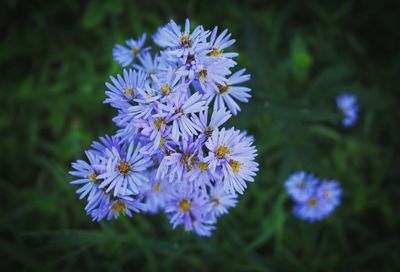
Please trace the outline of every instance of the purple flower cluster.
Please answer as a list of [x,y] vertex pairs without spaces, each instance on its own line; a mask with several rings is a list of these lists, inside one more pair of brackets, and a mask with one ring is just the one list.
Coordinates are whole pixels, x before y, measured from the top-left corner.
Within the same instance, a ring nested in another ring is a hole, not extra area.
[[239,54],[225,51],[235,42],[226,29],[219,34],[217,26],[211,32],[198,25],[192,32],[188,19],[183,28],[171,20],[168,24],[158,29],[152,39],[162,50],[151,56],[151,47],[145,47],[145,34],[137,40],[130,39],[123,45],[116,45],[113,51],[113,58],[125,68],[121,74],[110,77],[110,82],[106,82],[106,102],[119,112],[112,120],[119,129],[114,136],[105,136],[94,142],[91,149],[86,151],[87,160],[71,163],[74,170],[69,172],[78,179],[70,183],[82,186],[77,191],[81,199],[87,198],[86,213],[96,220],[116,218],[121,215],[132,216],[132,212],[156,213],[162,210],[166,213],[174,229],[181,224],[186,231],[193,231],[200,236],[210,236],[218,217],[227,213],[229,208],[236,206],[238,195],[244,193],[248,182],[253,182],[258,168],[255,158],[257,151],[253,143],[253,137],[233,128],[228,129],[220,127],[232,116],[241,111],[238,102],[248,102],[251,89],[239,85],[251,78],[243,69],[232,72],[237,63],[232,59]]
[[296,203],[293,209],[293,213],[298,217],[310,222],[319,221],[332,213],[340,203],[341,199],[342,191],[338,182],[334,180],[324,180],[320,181],[320,179],[311,174],[307,173],[303,171],[299,171],[292,174],[284,184],[289,195]]

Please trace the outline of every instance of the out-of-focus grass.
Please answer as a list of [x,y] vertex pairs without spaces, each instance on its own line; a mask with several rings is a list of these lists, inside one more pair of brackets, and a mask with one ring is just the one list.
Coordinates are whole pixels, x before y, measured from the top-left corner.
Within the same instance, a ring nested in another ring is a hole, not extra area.
[[[240,5],[233,1],[88,1],[28,1],[5,0],[0,11],[0,80],[1,84],[0,131],[0,190],[1,194],[0,241],[0,260],[2,271],[110,270],[184,271],[188,270],[211,271],[395,271],[400,269],[400,226],[397,200],[400,199],[399,182],[400,113],[398,95],[400,66],[398,20],[395,4],[386,7],[380,3],[365,4],[349,1],[301,4],[296,1],[285,3],[264,3],[260,1],[244,1]],[[83,156],[83,150],[98,136],[116,131],[110,119],[116,113],[102,102],[104,98],[104,83],[110,74],[119,72],[119,66],[110,59],[113,44],[146,32],[151,33],[170,18],[182,21],[186,18],[210,28],[215,25],[230,29],[237,40],[234,49],[242,53],[236,60],[252,74],[253,97],[238,116],[230,121],[230,125],[247,130],[255,136],[259,154],[260,171],[256,180],[229,215],[222,217],[212,238],[199,238],[180,229],[173,231],[164,216],[141,216],[109,222],[93,223],[83,212],[84,203],[78,201],[67,173],[70,162]],[[291,172],[299,169],[306,169],[320,176],[340,180],[344,190],[343,205],[322,223],[310,224],[295,219],[291,214],[291,203],[281,185]],[[338,123],[340,116],[336,111],[334,99],[344,89],[358,94],[361,108],[360,119],[355,128],[343,129]]]

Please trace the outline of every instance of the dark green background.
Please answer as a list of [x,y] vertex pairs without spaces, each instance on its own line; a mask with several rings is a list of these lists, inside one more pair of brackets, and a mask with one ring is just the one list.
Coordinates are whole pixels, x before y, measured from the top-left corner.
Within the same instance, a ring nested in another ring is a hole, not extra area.
[[[400,143],[399,78],[400,72],[399,37],[399,3],[385,1],[295,1],[291,2],[235,1],[98,1],[25,1],[2,0],[0,12],[0,133],[0,202],[0,253],[1,271],[82,271],[86,270],[213,271],[400,271],[399,203],[400,165],[399,147]],[[171,18],[181,23],[187,16],[193,24],[203,24],[207,29],[217,25],[229,29],[237,40],[234,49],[242,54],[236,60],[252,74],[251,86],[253,97],[249,104],[242,105],[243,111],[228,125],[247,130],[256,137],[260,170],[255,183],[250,185],[238,206],[220,220],[212,238],[199,238],[180,229],[172,230],[164,215],[153,216],[143,215],[111,222],[93,223],[84,213],[84,203],[78,200],[68,172],[71,161],[83,157],[83,151],[100,135],[116,132],[111,119],[116,112],[107,105],[103,105],[105,82],[109,75],[119,72],[121,68],[110,58],[113,44],[145,32],[152,33]],[[291,216],[291,204],[282,185],[290,173],[305,168],[321,177],[339,179],[344,190],[343,204],[324,222],[309,224]],[[345,129],[339,125],[340,116],[335,108],[335,97],[345,89],[358,95],[361,109],[359,122],[353,128]]]

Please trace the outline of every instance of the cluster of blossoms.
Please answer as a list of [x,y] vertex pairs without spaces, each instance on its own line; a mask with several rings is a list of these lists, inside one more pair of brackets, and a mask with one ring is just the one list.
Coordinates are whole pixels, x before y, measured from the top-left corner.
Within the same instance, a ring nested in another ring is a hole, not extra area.
[[337,97],[336,102],[337,106],[343,115],[343,119],[342,122],[343,126],[348,127],[352,126],[357,120],[358,116],[359,108],[357,101],[357,97],[354,95],[346,93],[343,93]]
[[289,195],[296,203],[293,209],[293,213],[298,217],[310,222],[319,221],[331,214],[340,203],[342,191],[338,182],[334,180],[321,180],[313,175],[303,171],[299,171],[292,174],[284,184]]
[[75,169],[69,173],[78,178],[70,183],[82,186],[77,191],[81,199],[87,198],[86,213],[95,220],[117,218],[121,215],[132,216],[133,212],[155,213],[162,211],[166,213],[173,227],[182,225],[186,231],[193,231],[200,236],[210,236],[217,219],[237,204],[238,194],[243,194],[248,182],[252,182],[259,166],[255,161],[257,151],[253,144],[254,138],[234,128],[226,129],[221,127],[232,115],[236,115],[240,109],[237,101],[248,103],[250,88],[237,85],[251,79],[244,69],[232,72],[237,63],[232,59],[239,54],[224,51],[235,42],[226,29],[219,34],[217,26],[210,32],[199,25],[191,32],[189,19],[182,28],[171,20],[168,24],[158,29],[152,38],[154,42],[162,50],[151,56],[151,47],[145,47],[146,35],[126,41],[126,45],[116,45],[113,51],[113,57],[124,68],[123,73],[111,78],[107,84],[106,102],[119,112],[112,120],[119,129],[114,136],[105,136],[93,142],[91,149],[86,151],[87,161],[79,160],[71,165]]

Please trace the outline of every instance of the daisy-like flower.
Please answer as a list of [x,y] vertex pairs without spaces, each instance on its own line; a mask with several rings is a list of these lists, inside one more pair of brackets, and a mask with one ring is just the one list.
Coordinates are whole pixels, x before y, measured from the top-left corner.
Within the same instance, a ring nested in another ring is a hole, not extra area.
[[132,218],[132,212],[138,213],[146,210],[146,206],[142,203],[141,203],[140,199],[134,199],[130,197],[123,197],[107,203],[94,210],[91,212],[92,216],[95,221],[100,221],[104,218],[110,220],[113,218],[118,219],[120,215],[126,215]]
[[159,179],[163,179],[167,177],[170,183],[176,183],[180,185],[186,185],[187,183],[184,178],[185,174],[186,173],[191,170],[197,161],[200,148],[199,143],[189,139],[182,142],[179,146],[180,151],[176,151],[164,157],[162,161],[159,166],[156,178]]
[[175,191],[177,192],[172,192],[170,201],[166,204],[165,211],[168,215],[170,221],[174,229],[179,225],[183,225],[186,232],[187,231],[192,231],[196,232],[199,236],[210,236],[212,231],[214,228],[212,220],[206,217],[208,209],[208,201],[205,196],[198,192],[180,191]]
[[192,162],[191,169],[187,172],[185,173],[185,177],[188,181],[189,186],[189,190],[194,191],[192,190],[198,189],[205,190],[209,187],[212,186],[212,183],[221,179],[222,178],[214,174],[210,171],[208,163],[205,162],[203,158],[194,157],[197,159]]
[[224,186],[222,183],[217,183],[216,185],[211,187],[210,196],[210,215],[214,220],[224,214],[227,214],[229,208],[235,207],[238,201],[237,199],[237,195],[225,191]]
[[238,56],[238,53],[234,52],[224,52],[225,49],[229,47],[235,43],[235,39],[230,39],[231,35],[232,34],[227,32],[229,31],[226,29],[221,33],[217,36],[218,31],[218,27],[216,26],[213,30],[211,34],[209,43],[210,49],[208,53],[206,53],[210,56],[215,57],[219,57],[232,58]]
[[194,113],[197,113],[202,111],[206,108],[205,103],[206,103],[203,99],[201,94],[195,93],[187,99],[183,94],[177,95],[166,104],[160,105],[160,108],[166,113],[157,117],[164,117],[167,122],[172,122],[172,131],[171,138],[177,142],[178,142],[180,138],[186,139],[192,135],[197,135],[200,128],[193,122],[191,118]]
[[118,74],[116,78],[111,76],[110,78],[113,84],[107,82],[105,85],[109,90],[105,92],[108,97],[103,103],[108,103],[112,106],[118,109],[124,110],[128,108],[132,105],[133,100],[138,96],[138,88],[143,88],[145,85],[147,74],[140,71],[138,72],[131,69],[128,70],[124,69],[123,73],[123,77]]
[[321,199],[325,199],[324,204],[326,205],[326,209],[328,214],[332,212],[341,202],[342,189],[340,187],[339,183],[335,180],[323,180],[316,190],[316,195]]
[[204,145],[209,149],[209,154],[205,160],[209,165],[212,172],[224,176],[223,182],[225,190],[233,193],[236,192],[242,194],[247,187],[246,182],[253,182],[257,171],[258,171],[258,163],[254,162],[256,155],[256,150],[253,145],[252,138],[248,137],[233,129],[225,130],[224,128],[221,130],[214,130],[211,136]]
[[182,89],[186,89],[188,85],[184,85],[181,83],[179,83],[180,78],[176,77],[175,72],[170,66],[166,74],[158,75],[157,76],[153,75],[151,76],[153,83],[153,88],[158,91],[156,92],[164,98],[169,97],[170,97],[171,92],[173,94],[177,92],[182,92]]
[[209,92],[206,94],[207,98],[207,104],[211,103],[211,101],[215,99],[214,104],[214,110],[218,110],[223,107],[227,107],[231,111],[234,116],[241,110],[235,99],[246,104],[251,96],[249,93],[251,89],[247,87],[237,86],[233,86],[235,85],[250,80],[250,75],[248,74],[244,75],[246,69],[241,69],[229,77],[226,84],[217,84],[218,90],[217,92]]
[[114,148],[109,152],[110,154],[107,164],[104,168],[104,173],[98,176],[99,178],[104,179],[98,188],[104,189],[108,193],[112,191],[114,196],[118,195],[125,196],[129,192],[135,194],[139,193],[138,187],[143,183],[149,181],[145,171],[151,166],[152,162],[139,153],[140,146],[135,146],[133,142],[129,144],[125,157],[123,156]]
[[337,97],[336,102],[337,106],[344,116],[343,120],[342,122],[343,126],[347,127],[351,126],[357,121],[358,113],[359,109],[356,96],[351,94],[344,93]]
[[316,177],[303,171],[299,171],[294,173],[289,177],[285,183],[286,190],[291,198],[295,201],[303,202],[310,198],[315,192],[317,185],[319,181]]
[[206,138],[210,137],[215,129],[217,129],[226,122],[232,116],[229,111],[228,111],[224,108],[222,108],[217,111],[213,111],[210,120],[209,124],[208,121],[208,107],[207,110],[200,112],[198,117],[197,115],[193,116],[193,119],[196,124],[201,128],[201,132]]
[[211,92],[216,93],[219,91],[218,86],[227,85],[227,80],[226,76],[231,73],[230,69],[233,65],[227,61],[223,60],[216,60],[207,56],[202,62],[202,66],[200,70],[195,74],[196,82],[200,88],[202,93]]
[[97,165],[101,164],[101,159],[99,153],[89,150],[84,153],[88,159],[89,163],[85,161],[81,160],[72,163],[72,167],[75,170],[68,173],[70,174],[78,178],[78,179],[69,183],[76,185],[81,185],[82,187],[75,192],[80,195],[80,199],[82,199],[88,195],[90,197],[98,191],[98,186],[101,181],[98,177],[101,172],[101,168]]
[[326,206],[326,200],[317,196],[318,195],[313,195],[305,201],[304,202],[300,202],[295,205],[293,209],[293,213],[298,217],[305,220],[310,222],[319,221],[326,217],[327,213]]
[[128,46],[118,45],[120,44],[115,45],[114,49],[113,50],[113,57],[121,66],[125,67],[131,64],[136,57],[139,57],[150,50],[150,47],[144,47],[144,45],[146,38],[146,33],[143,34],[143,35],[136,40],[132,39],[126,40],[125,43]]
[[203,26],[197,26],[190,34],[190,23],[189,19],[186,19],[184,30],[182,31],[180,26],[179,26],[172,20],[165,26],[159,29],[153,38],[156,44],[162,47],[167,47],[171,50],[167,52],[169,55],[173,55],[177,57],[186,56],[189,54],[194,54],[196,50],[200,48],[204,51],[207,47],[206,39],[210,33],[204,30]]

